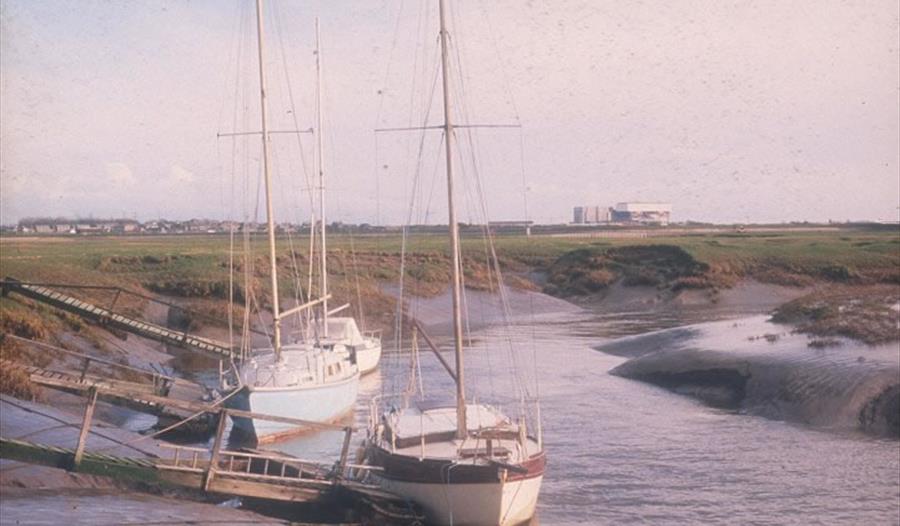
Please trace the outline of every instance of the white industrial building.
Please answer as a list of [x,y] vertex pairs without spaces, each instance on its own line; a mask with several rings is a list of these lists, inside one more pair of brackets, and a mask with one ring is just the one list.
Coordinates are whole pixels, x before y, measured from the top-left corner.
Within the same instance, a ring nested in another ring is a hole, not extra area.
[[648,224],[669,225],[672,207],[671,203],[656,202],[621,202],[616,204],[612,211],[612,221],[616,223]]
[[573,208],[573,224],[633,224],[656,225],[669,225],[671,218],[672,204],[662,202],[619,202],[614,207],[592,206],[579,206]]
[[581,206],[573,208],[573,224],[591,224],[606,223],[610,222],[611,216],[611,209],[599,206]]

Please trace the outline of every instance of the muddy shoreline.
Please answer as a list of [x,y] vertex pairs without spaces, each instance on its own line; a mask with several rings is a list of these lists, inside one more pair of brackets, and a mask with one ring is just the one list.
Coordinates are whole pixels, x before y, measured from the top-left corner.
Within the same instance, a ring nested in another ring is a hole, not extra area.
[[227,502],[220,504],[180,499],[130,490],[76,489],[32,489],[3,487],[2,524],[37,524],[56,525],[61,524],[91,526],[97,524],[132,524],[139,520],[141,524],[193,524],[198,526],[227,524],[286,525],[290,522],[273,518],[254,512],[235,508]]
[[811,344],[816,338],[797,331],[795,327],[773,323],[767,315],[704,323],[620,339],[597,347],[599,351],[630,358],[626,362],[613,369],[610,374],[652,384],[724,409],[841,432],[861,432],[875,437],[900,438],[900,358],[893,343],[873,346],[846,338],[836,340],[839,344],[824,348]]
[[[674,315],[677,328],[613,341],[600,350],[631,359],[611,373],[660,386],[679,394],[695,397],[717,407],[835,430],[858,430],[877,436],[899,437],[897,418],[900,390],[892,380],[900,370],[872,358],[873,353],[863,354],[864,360],[825,369],[825,376],[803,375],[809,369],[820,371],[819,362],[780,358],[776,353],[750,354],[744,348],[752,342],[737,331],[731,331],[729,344],[696,348],[684,342],[696,342],[705,329],[696,325],[697,321],[766,313],[818,291],[815,287],[785,286],[744,279],[723,288],[658,286],[617,279],[590,293],[559,298],[531,290],[510,289],[508,299],[515,313],[526,317],[535,313],[560,312],[584,309],[602,313],[632,313],[636,316]],[[47,468],[23,467],[7,471],[8,462],[2,462],[0,484],[5,508],[16,514],[29,507],[29,489],[41,489],[33,495],[34,505],[47,505],[44,496],[58,493],[96,501],[114,499],[124,491],[123,502],[146,503],[156,497],[130,493],[149,490]],[[147,343],[130,336],[123,341],[95,327],[81,327],[56,323],[48,325],[56,337],[78,348],[95,351],[100,347],[129,349],[116,355],[131,365],[143,366],[175,363],[160,345]],[[406,313],[421,320],[428,330],[441,339],[448,333],[449,296],[444,292],[416,298]],[[466,301],[470,314],[469,329],[474,331],[504,322],[504,313],[497,294],[467,288]],[[818,361],[827,362],[834,354],[815,354],[816,350],[806,345],[808,337],[795,332],[800,322],[794,320],[795,325],[782,326],[781,332],[804,340],[796,345]],[[191,495],[174,494],[186,517],[206,518],[209,503],[182,501]],[[244,520],[246,511],[214,506],[222,520]],[[4,436],[16,437],[30,433],[26,426],[4,422]],[[173,323],[171,313],[157,309],[146,312],[159,322]],[[57,404],[72,417],[78,418],[78,401]],[[848,356],[858,348],[853,340],[842,338],[840,348]],[[221,327],[197,326],[198,333],[221,337]],[[123,424],[123,419],[112,410],[105,417],[112,428]],[[766,337],[767,332],[756,329],[753,336],[771,346]],[[860,381],[867,389],[850,390],[841,386]],[[833,390],[836,394],[824,401],[809,401]],[[396,292],[384,287],[381,293],[387,297],[396,297]],[[76,517],[88,525],[92,515]],[[85,489],[97,494],[77,495]],[[278,520],[259,517],[276,525]],[[798,377],[807,378],[797,388]],[[779,337],[784,344],[790,337]],[[688,311],[689,317],[677,318]]]

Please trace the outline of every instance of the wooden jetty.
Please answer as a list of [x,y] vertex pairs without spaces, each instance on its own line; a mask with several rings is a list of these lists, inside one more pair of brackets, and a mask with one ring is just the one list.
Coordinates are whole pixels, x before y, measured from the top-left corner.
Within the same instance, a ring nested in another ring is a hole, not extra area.
[[[16,368],[26,372],[32,382],[39,386],[71,394],[82,395],[93,388],[97,391],[99,400],[132,410],[157,416],[163,425],[188,418],[192,414],[206,411],[209,406],[205,403],[174,398],[169,396],[170,385],[166,383],[154,384],[109,379],[93,375],[66,373],[8,361],[0,358],[0,368]],[[205,414],[200,417],[198,422],[189,424],[191,433],[209,434],[210,418]]]
[[[97,389],[99,400],[135,411],[151,414],[158,418],[158,428],[189,419],[175,433],[184,436],[210,436],[215,425],[216,416],[206,412],[210,407],[209,402],[215,402],[208,389],[202,385],[168,376],[155,371],[148,371],[62,348],[8,334],[4,337],[69,355],[82,363],[80,367],[71,372],[48,369],[0,359],[0,367],[20,369],[25,372],[33,383],[42,387],[77,395],[82,395],[92,388]],[[110,379],[104,376],[88,373],[94,363],[115,369],[125,369],[134,375],[146,377],[147,381],[143,382]],[[189,418],[198,413],[202,413],[199,417]]]
[[[75,355],[83,362],[80,375],[45,370],[35,367],[25,367],[32,381],[41,386],[76,394],[82,393],[91,385],[96,386],[101,397],[104,401],[157,416],[161,426],[173,424],[197,412],[204,412],[205,405],[197,403],[210,392],[198,384],[191,383],[193,387],[184,388],[185,381],[125,366],[126,369],[150,376],[151,385],[86,375],[91,364],[102,364],[112,367],[124,367],[120,364],[53,346],[52,351]],[[193,351],[198,351],[220,360],[233,357],[232,349],[224,343],[125,316],[113,310],[120,294],[124,292],[152,301],[158,300],[115,287],[30,283],[8,277],[0,281],[0,289],[4,296],[15,293],[90,320],[108,329],[132,334]],[[104,308],[57,291],[51,288],[98,289],[115,292],[110,307]],[[215,426],[215,419],[208,414],[190,419],[190,423],[180,427],[181,434],[202,435],[211,433],[211,426]],[[44,343],[5,335],[41,347],[51,347]],[[110,388],[128,396],[111,396]],[[180,396],[172,396],[173,388]],[[159,302],[173,307],[181,308],[164,302]],[[4,366],[14,365],[7,362]]]
[[[134,458],[87,452],[80,448],[69,449],[0,437],[0,458],[64,469],[86,474],[104,476],[170,487],[179,487],[228,495],[261,498],[284,501],[301,502],[322,499],[333,486],[333,481],[324,477],[328,473],[317,466],[282,456],[219,450],[216,462],[212,462],[210,452],[206,449],[172,445],[173,454],[171,458]],[[260,473],[261,465],[267,470]]]
[[[161,443],[160,448],[170,454],[140,458],[109,455],[99,451],[87,451],[85,446],[90,432],[95,406],[102,392],[107,396],[127,396],[117,387],[94,385],[84,391],[86,402],[77,442],[74,449],[0,437],[0,458],[62,469],[80,473],[134,481],[161,487],[177,488],[235,497],[244,497],[292,503],[332,503],[339,499],[361,502],[373,509],[405,510],[398,515],[416,521],[420,516],[399,498],[375,485],[367,484],[354,477],[360,473],[379,468],[351,463],[348,456],[354,427],[327,424],[227,409],[206,408],[218,412],[218,425],[211,448],[196,447]],[[344,439],[339,457],[332,463],[300,459],[282,454],[259,451],[229,450],[224,444],[227,419],[231,415],[289,423],[297,426],[344,431]]]
[[[25,370],[33,382],[44,387],[82,396],[87,400],[75,448],[69,448],[0,436],[0,458],[88,474],[236,497],[245,497],[288,503],[324,503],[347,499],[389,517],[392,523],[420,524],[422,515],[404,500],[364,480],[367,473],[381,468],[350,463],[349,454],[354,427],[322,423],[255,413],[220,407],[223,399],[204,401],[198,395],[175,397],[172,391],[185,382],[162,374],[144,371],[94,357],[54,347],[55,351],[76,355],[82,365],[74,371],[62,372],[0,360],[0,367],[17,367]],[[212,448],[159,444],[170,455],[156,455],[139,458],[109,455],[101,451],[86,451],[96,403],[102,401],[174,421],[170,427],[186,426],[199,420],[216,426]],[[342,431],[344,435],[340,455],[333,463],[305,460],[281,454],[262,451],[239,451],[226,449],[224,436],[228,419],[232,416],[281,422],[300,428]],[[43,284],[27,283],[8,278],[1,281],[2,294],[16,293],[93,321],[103,326],[206,354],[220,359],[233,357],[233,350],[226,344],[124,316],[108,308],[100,307],[54,290]],[[88,373],[92,364],[132,369],[150,377],[148,382],[116,380]],[[42,347],[48,345],[6,334]]]

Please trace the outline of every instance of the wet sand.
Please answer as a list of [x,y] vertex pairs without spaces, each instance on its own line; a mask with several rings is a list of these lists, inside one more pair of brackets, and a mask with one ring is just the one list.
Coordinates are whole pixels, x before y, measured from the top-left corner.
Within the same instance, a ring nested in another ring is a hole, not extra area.
[[[0,426],[5,437],[61,447],[72,448],[77,444],[82,418],[82,414],[76,410],[68,411],[62,408],[17,399],[0,394]],[[89,488],[110,487],[117,484],[108,479],[67,472],[62,470],[25,464],[0,459],[0,487],[54,488]],[[113,455],[139,458],[158,457],[162,453],[158,440],[144,439],[139,434],[124,430],[108,422],[104,422],[98,414],[87,440],[87,449]]]
[[[0,525],[106,525],[191,523],[199,525],[214,524],[286,524],[259,514],[237,509],[232,505],[220,505],[184,499],[185,494],[153,495],[135,490],[160,489],[143,487],[139,484],[0,459]],[[77,443],[82,415],[78,412],[0,395],[0,427],[5,437],[70,448]],[[97,411],[87,443],[87,450],[111,455],[141,458],[159,456],[162,452],[158,442],[104,421]],[[107,412],[115,413],[118,408],[108,407]]]
[[181,500],[127,491],[117,492],[107,492],[96,490],[42,490],[11,488],[4,488],[0,518],[0,525],[16,525],[55,526],[64,525],[105,526],[190,524],[198,526],[227,525],[231,526],[250,525],[258,526],[285,525],[289,523],[244,510],[237,509],[227,504],[221,505]]

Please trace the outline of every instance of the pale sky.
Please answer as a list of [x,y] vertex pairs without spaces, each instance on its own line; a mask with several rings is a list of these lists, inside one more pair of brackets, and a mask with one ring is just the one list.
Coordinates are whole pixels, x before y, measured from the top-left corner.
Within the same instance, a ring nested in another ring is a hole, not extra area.
[[[453,78],[458,123],[521,123],[521,128],[478,130],[475,156],[491,220],[524,218],[540,222],[570,222],[573,205],[609,205],[628,200],[672,202],[674,221],[771,222],[801,220],[898,219],[900,202],[900,7],[896,0],[848,1],[822,0],[696,1],[452,0],[452,42],[464,69]],[[251,0],[196,0],[188,1],[0,0],[0,222],[10,223],[27,216],[222,218],[252,214],[258,176],[258,139],[216,139],[216,132],[259,130],[253,6]],[[411,121],[411,104],[421,113],[437,64],[436,0],[301,1],[268,0],[266,18],[272,129],[314,127],[314,17],[321,17],[325,65],[326,164],[329,220],[395,224],[405,221],[420,136],[414,133],[374,134],[373,128],[421,124],[421,114]],[[275,135],[276,219],[296,221],[309,216],[308,196],[294,136]],[[428,131],[424,144],[416,221],[447,222],[439,131]],[[460,162],[460,220],[476,220],[477,199],[471,166]],[[438,86],[429,124],[441,122]],[[314,154],[312,138],[301,136],[307,164]],[[295,112],[291,114],[284,65],[289,71]]]

